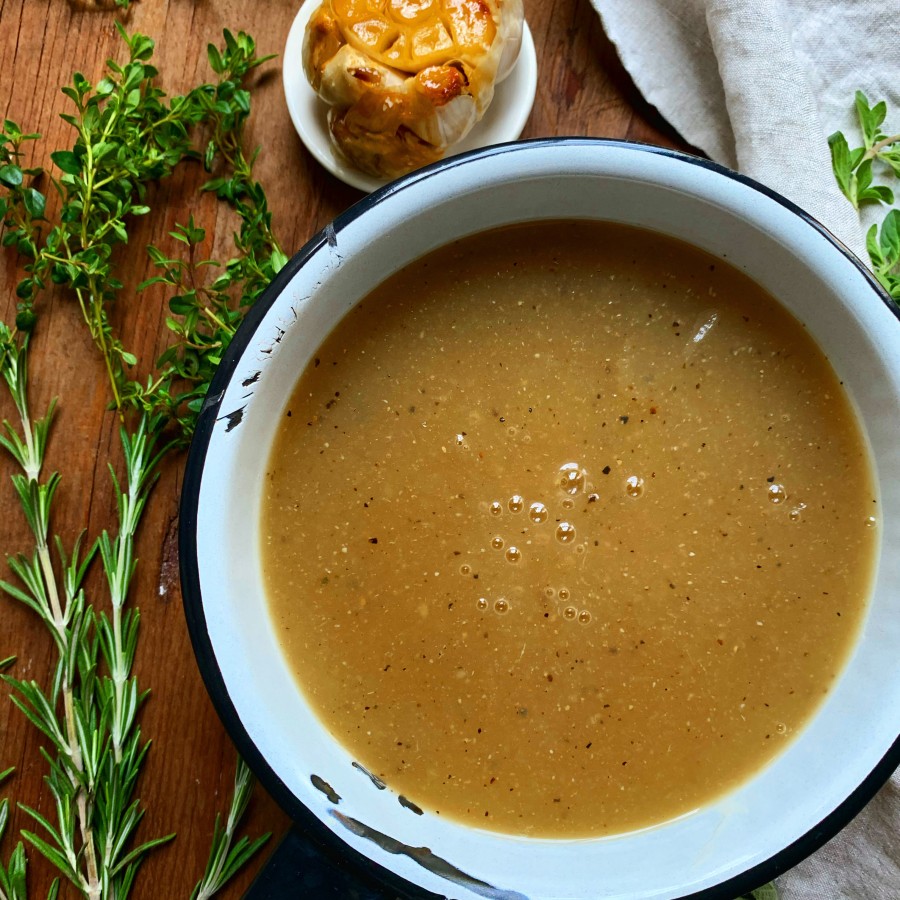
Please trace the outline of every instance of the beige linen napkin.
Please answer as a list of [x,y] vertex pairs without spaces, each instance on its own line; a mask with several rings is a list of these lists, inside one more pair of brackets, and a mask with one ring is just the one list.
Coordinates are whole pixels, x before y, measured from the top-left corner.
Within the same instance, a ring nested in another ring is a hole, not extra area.
[[776,190],[809,211],[864,260],[864,228],[878,217],[877,209],[864,210],[862,223],[838,190],[831,173],[827,136],[835,130],[844,130],[853,147],[862,144],[852,106],[855,91],[860,88],[872,101],[886,99],[892,124],[900,128],[900,2],[896,0],[592,0],[624,64],[642,93],[690,143],[714,159],[753,177]]
[[[852,106],[855,91],[861,88],[871,101],[886,100],[893,129],[900,129],[900,1],[890,0],[591,0],[624,64],[642,93],[691,144],[703,150],[713,159],[753,177],[805,208],[866,261],[863,238],[867,225],[885,212],[870,209],[860,218],[838,190],[831,171],[827,135],[842,129],[853,147],[862,144]],[[853,823],[821,850],[777,881],[783,900],[900,900],[900,776],[899,772]]]

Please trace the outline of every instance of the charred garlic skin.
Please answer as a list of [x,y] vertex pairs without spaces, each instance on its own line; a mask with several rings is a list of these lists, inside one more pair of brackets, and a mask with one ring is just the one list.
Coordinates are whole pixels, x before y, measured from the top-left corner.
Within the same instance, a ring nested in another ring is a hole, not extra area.
[[521,41],[523,18],[522,0],[325,0],[309,21],[304,39],[303,67],[311,86],[329,106],[328,120],[331,137],[339,151],[358,169],[376,177],[396,177],[441,158],[446,150],[463,138],[482,117],[493,97],[494,87],[508,75],[516,61]]

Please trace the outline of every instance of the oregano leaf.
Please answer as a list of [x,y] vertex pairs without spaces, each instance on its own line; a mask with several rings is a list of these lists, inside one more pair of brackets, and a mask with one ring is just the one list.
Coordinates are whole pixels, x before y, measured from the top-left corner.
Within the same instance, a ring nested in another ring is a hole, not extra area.
[[850,179],[852,171],[849,146],[845,137],[841,132],[836,132],[828,137],[828,142],[831,153],[833,171],[837,182],[844,195],[853,202],[850,193]]
[[879,240],[879,248],[881,252],[881,265],[892,268],[900,262],[900,210],[892,208],[886,216],[881,226]]
[[900,178],[900,149],[891,149],[893,150],[882,151],[878,153],[878,158],[888,164],[895,174]]
[[855,104],[861,128],[863,133],[864,143],[868,151],[881,135],[879,127],[886,117],[886,105],[884,101],[876,103],[874,107],[870,107],[866,95],[861,91],[857,91],[855,95]]
[[866,245],[869,256],[873,266],[876,270],[882,267],[884,261],[878,237],[878,228],[877,224],[872,224],[868,230],[866,236]]
[[779,896],[774,884],[772,882],[753,891],[750,896],[751,896],[752,900],[779,900]]
[[876,201],[890,205],[894,203],[894,195],[892,190],[885,185],[873,185],[859,191],[857,196],[858,202],[872,201]]

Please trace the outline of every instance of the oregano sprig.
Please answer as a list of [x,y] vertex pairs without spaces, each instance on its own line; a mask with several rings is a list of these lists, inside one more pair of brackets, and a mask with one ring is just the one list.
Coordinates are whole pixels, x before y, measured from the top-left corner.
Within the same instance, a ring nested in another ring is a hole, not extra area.
[[897,270],[900,265],[900,210],[894,208],[887,213],[879,229],[877,225],[872,225],[867,234],[866,241],[867,251],[870,258],[875,276],[894,300],[900,303],[900,274]]
[[[883,100],[870,105],[867,96],[858,90],[855,96],[855,106],[864,145],[851,150],[843,132],[836,132],[829,137],[834,175],[841,190],[856,209],[864,202],[894,204],[894,191],[887,185],[873,183],[874,175],[873,167],[877,162],[883,173],[900,177],[900,133],[889,134],[883,127],[887,116],[887,106]],[[867,233],[866,246],[874,274],[894,301],[900,302],[900,212],[895,208],[887,212],[880,226],[873,224]]]
[[877,160],[891,168],[895,174],[900,175],[900,134],[888,135],[881,129],[887,114],[886,104],[883,100],[870,107],[867,97],[858,90],[855,96],[855,106],[863,138],[863,146],[851,150],[844,134],[838,131],[831,135],[828,140],[831,151],[833,169],[839,187],[857,210],[862,202],[873,201],[891,204],[895,201],[893,192],[888,186],[873,184],[873,163]]

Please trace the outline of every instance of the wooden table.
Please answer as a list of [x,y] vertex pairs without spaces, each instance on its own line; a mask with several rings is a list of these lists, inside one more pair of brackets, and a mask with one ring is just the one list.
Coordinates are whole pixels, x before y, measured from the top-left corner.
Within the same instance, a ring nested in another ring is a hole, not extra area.
[[[224,809],[231,790],[236,753],[209,701],[195,663],[181,607],[176,540],[183,459],[170,460],[152,496],[137,544],[140,560],[133,597],[143,616],[136,668],[140,686],[153,692],[142,713],[141,730],[154,742],[137,790],[148,812],[138,832],[143,839],[175,831],[178,839],[151,855],[138,875],[133,898],[186,898],[204,868],[216,811]],[[0,0],[0,110],[25,130],[42,132],[34,163],[49,167],[51,151],[72,146],[72,130],[57,117],[69,104],[59,91],[77,69],[96,82],[107,57],[123,58],[123,46],[114,28],[114,19],[157,40],[156,64],[170,94],[209,79],[205,44],[220,41],[222,29],[245,30],[256,36],[260,53],[281,52],[299,0],[133,0],[129,14],[63,0]],[[32,354],[31,385],[35,411],[57,396],[60,404],[49,452],[49,467],[60,470],[63,480],[54,526],[68,543],[83,528],[91,538],[114,523],[114,501],[106,462],[120,467],[116,416],[106,408],[110,398],[105,373],[72,297],[59,289],[44,295]],[[606,135],[683,148],[681,140],[640,97],[615,55],[588,0],[524,0],[539,59],[538,97],[523,137],[555,135]],[[361,196],[325,173],[303,148],[289,121],[282,94],[279,59],[268,64],[256,81],[249,139],[262,147],[256,170],[268,193],[277,236],[290,253]],[[113,320],[127,347],[148,362],[155,359],[166,336],[164,296],[153,291],[134,297],[128,290],[151,272],[143,247],[150,242],[177,253],[166,233],[192,213],[207,230],[210,255],[228,259],[233,219],[211,196],[197,194],[205,176],[198,166],[184,166],[171,180],[149,192],[154,213],[137,223],[127,253],[129,281]],[[40,756],[41,736],[10,703],[6,686],[0,687],[0,771],[14,764],[17,773],[0,788],[0,793],[53,816],[52,799],[42,781],[46,768]],[[55,658],[51,639],[34,614],[6,596],[0,598],[0,657],[18,656],[12,674],[47,685]],[[5,453],[0,461],[0,552],[13,553],[31,547],[9,479],[13,467]],[[272,849],[289,822],[263,790],[257,789],[246,823],[250,834],[273,831]],[[22,273],[11,251],[1,252],[2,320],[13,322],[16,285]],[[30,849],[29,896],[46,896],[54,871],[36,852]],[[34,825],[25,815],[16,812],[0,853],[7,860],[19,829]],[[222,895],[239,897],[262,862],[263,853]],[[90,595],[105,603],[98,570],[87,581]],[[4,393],[0,413],[11,418],[14,411]],[[76,890],[65,887],[62,897],[76,897]]]

